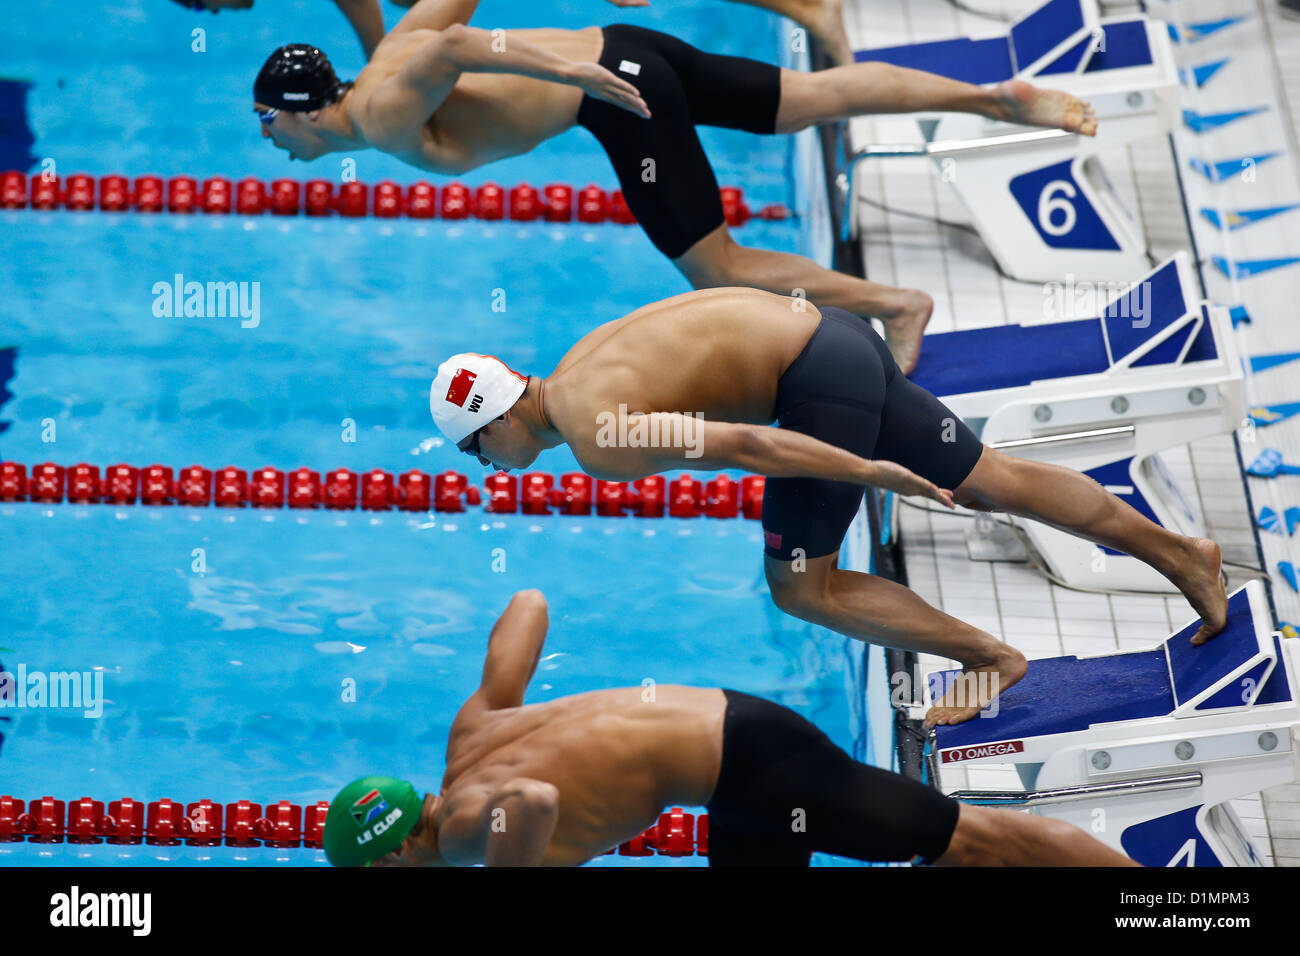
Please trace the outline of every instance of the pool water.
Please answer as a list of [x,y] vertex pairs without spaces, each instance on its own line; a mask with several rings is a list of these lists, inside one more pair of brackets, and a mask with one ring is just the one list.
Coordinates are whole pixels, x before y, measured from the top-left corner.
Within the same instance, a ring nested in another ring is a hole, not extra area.
[[[24,504],[0,505],[0,660],[9,669],[103,673],[103,716],[47,708],[0,711],[0,792],[22,797],[316,802],[361,772],[393,773],[435,790],[451,717],[478,682],[488,630],[515,590],[540,587],[551,601],[551,635],[528,701],[644,681],[735,687],[796,708],[860,758],[873,755],[862,712],[862,646],[779,613],[766,593],[756,521],[268,511]],[[438,360],[457,351],[492,351],[517,369],[543,375],[591,327],[688,287],[635,227],[164,216],[0,212],[0,349],[14,348],[14,374],[0,398],[0,457],[4,460],[294,468],[483,473],[436,437],[427,409],[427,387]],[[76,0],[24,6],[21,27],[0,38],[0,69],[32,84],[26,100],[37,156],[68,172],[331,177],[330,157],[301,168],[260,140],[247,89],[266,52],[282,41],[306,38],[332,51],[344,76],[359,65],[355,40],[332,6],[301,0],[211,17],[150,0],[104,4]],[[476,25],[578,25],[625,20],[669,29],[708,49],[779,59],[783,28],[773,16],[723,3],[622,11],[584,2],[541,11],[517,1],[482,4]],[[222,862],[323,864],[321,852],[19,844],[0,844],[0,862],[11,865]],[[722,181],[744,184],[750,204],[793,201],[790,142],[710,130],[703,134]],[[615,184],[605,159],[588,135],[577,130],[529,155],[465,177],[465,182]],[[246,283],[257,291],[256,319],[160,315],[158,290],[182,280]],[[796,222],[747,224],[741,240],[801,252],[814,240]],[[429,178],[374,153],[355,156],[360,180]],[[544,452],[535,468],[556,474],[576,467],[567,450]],[[193,27],[205,28],[207,53],[189,52]]]

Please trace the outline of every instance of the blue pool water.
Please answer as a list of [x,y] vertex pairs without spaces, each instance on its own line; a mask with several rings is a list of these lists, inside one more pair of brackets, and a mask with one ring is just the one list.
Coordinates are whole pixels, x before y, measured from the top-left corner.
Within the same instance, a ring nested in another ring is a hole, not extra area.
[[[60,709],[0,712],[0,792],[31,800],[39,795],[316,802],[357,774],[379,768],[435,790],[451,716],[477,683],[488,629],[515,589],[541,587],[551,602],[552,633],[528,700],[647,681],[736,687],[795,707],[856,755],[871,756],[860,702],[862,646],[779,614],[762,581],[760,532],[755,522],[297,512],[0,505],[0,660],[10,669],[102,672],[106,702],[98,720]],[[621,227],[0,212],[0,348],[16,348],[10,398],[0,408],[0,455],[4,460],[295,468],[465,470],[469,460],[437,440],[427,413],[427,386],[439,359],[460,350],[491,351],[523,371],[544,374],[591,327],[688,287],[638,230]],[[37,158],[54,157],[60,172],[331,176],[330,157],[302,168],[261,142],[249,109],[249,78],[277,43],[302,37],[334,50],[344,76],[358,66],[354,39],[330,5],[299,0],[211,18],[148,0],[103,4],[79,0],[24,6],[21,29],[0,37],[0,71],[33,83],[27,99]],[[516,1],[482,4],[476,24],[579,26],[622,19],[668,28],[708,49],[778,59],[778,20],[728,3],[627,12],[583,2],[544,11]],[[321,853],[0,844],[0,863],[323,862]],[[789,142],[705,130],[720,180],[745,184],[751,203],[792,201]],[[595,143],[580,130],[465,181],[595,182],[612,188],[614,179]],[[155,315],[156,284],[185,280],[258,283],[257,326],[232,318],[172,318]],[[740,236],[753,244],[800,252],[812,241],[796,223],[753,223]],[[356,156],[361,180],[422,178],[383,156]],[[575,466],[566,450],[544,453],[536,468],[558,474]],[[190,29],[206,28],[207,53],[189,52]]]

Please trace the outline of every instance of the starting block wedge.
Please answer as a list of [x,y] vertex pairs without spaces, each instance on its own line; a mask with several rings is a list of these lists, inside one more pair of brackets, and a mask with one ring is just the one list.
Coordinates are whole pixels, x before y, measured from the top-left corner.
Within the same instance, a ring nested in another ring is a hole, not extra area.
[[1165,25],[1142,16],[1100,18],[1094,0],[1048,0],[999,35],[982,38],[960,38],[855,52],[856,59],[921,69],[984,86],[1015,78],[1072,93],[1093,103],[1100,124],[1096,138],[1028,127],[966,114],[917,114],[924,142],[918,146],[867,146],[854,153],[854,166],[863,159],[927,155],[963,200],[982,239],[1005,273],[1022,280],[1048,281],[1069,273],[1096,280],[1125,281],[1147,269],[1147,244],[1140,226],[1114,191],[1098,155],[1145,137],[1167,135],[1179,120],[1179,80],[1171,42]]
[[[950,795],[977,805],[1020,807],[1074,824],[1147,866],[1261,866],[1261,856],[1230,806],[1231,800],[1300,779],[1299,641],[1285,638],[1274,628],[1263,583],[1253,580],[1230,595],[1227,630],[1197,648],[1189,643],[1200,622],[1192,621],[1152,650],[1031,661],[1026,676],[977,718],[958,725],[935,728],[927,747],[927,765],[937,783],[957,767],[1013,764],[1024,790],[959,790]],[[958,672],[948,671],[934,684],[936,700],[953,683]]]
[[[1189,256],[1180,252],[1128,287],[1095,318],[1035,324],[1009,325],[927,335],[912,380],[942,399],[987,445],[1016,456],[1057,463],[1085,473],[1151,520],[1182,535],[1205,536],[1204,522],[1194,495],[1184,495],[1158,453],[1204,438],[1231,433],[1245,418],[1243,375],[1226,309],[1201,303]],[[1052,573],[1071,585],[1128,590],[1175,590],[1165,578],[1139,560],[1028,519],[1013,518]]]

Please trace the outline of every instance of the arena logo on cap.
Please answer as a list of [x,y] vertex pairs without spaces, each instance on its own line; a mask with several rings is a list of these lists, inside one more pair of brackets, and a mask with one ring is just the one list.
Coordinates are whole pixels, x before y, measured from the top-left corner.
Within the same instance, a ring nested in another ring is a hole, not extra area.
[[445,400],[450,403],[463,408],[471,387],[477,378],[476,373],[463,369],[458,369],[454,376],[446,394]]
[[352,804],[350,811],[359,828],[364,829],[370,826],[378,816],[388,809],[388,804],[378,789],[372,789]]
[[300,93],[288,92],[283,93],[283,99],[293,101],[305,101],[310,99],[311,95],[312,94],[305,92]]

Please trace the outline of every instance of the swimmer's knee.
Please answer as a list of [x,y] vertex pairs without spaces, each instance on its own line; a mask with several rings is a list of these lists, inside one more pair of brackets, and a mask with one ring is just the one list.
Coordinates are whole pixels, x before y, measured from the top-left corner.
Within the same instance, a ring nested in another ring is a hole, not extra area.
[[819,570],[810,569],[800,572],[793,571],[793,562],[780,562],[768,561],[766,575],[772,598],[777,607],[786,613],[805,620],[813,621],[824,615],[828,599],[825,577]]

